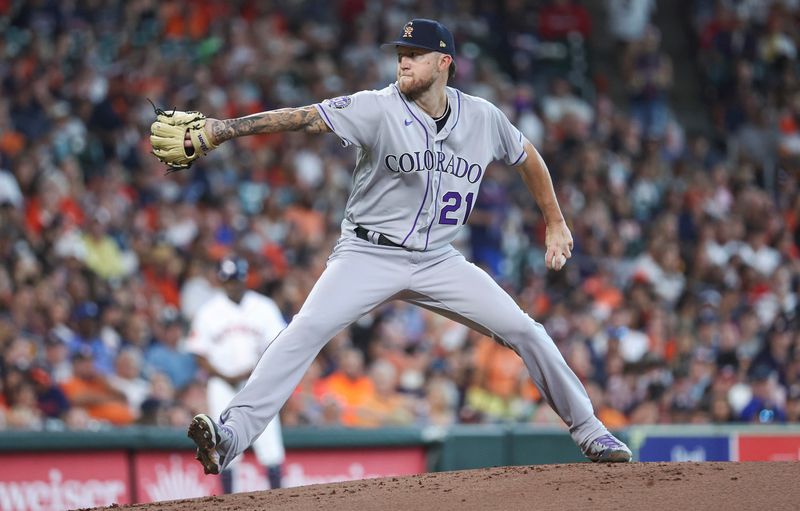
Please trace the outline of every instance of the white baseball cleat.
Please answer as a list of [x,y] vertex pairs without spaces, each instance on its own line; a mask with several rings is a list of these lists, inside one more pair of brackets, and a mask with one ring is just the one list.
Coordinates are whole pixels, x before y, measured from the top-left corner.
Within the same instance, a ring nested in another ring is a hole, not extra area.
[[632,453],[628,447],[622,442],[609,433],[607,433],[591,441],[587,447],[583,451],[585,456],[594,462],[630,462],[632,458]]
[[219,474],[221,470],[224,460],[218,449],[223,440],[220,435],[220,431],[225,429],[220,427],[206,414],[199,414],[194,417],[189,426],[188,431],[188,437],[192,439],[197,448],[196,454],[196,458],[203,466],[205,474]]

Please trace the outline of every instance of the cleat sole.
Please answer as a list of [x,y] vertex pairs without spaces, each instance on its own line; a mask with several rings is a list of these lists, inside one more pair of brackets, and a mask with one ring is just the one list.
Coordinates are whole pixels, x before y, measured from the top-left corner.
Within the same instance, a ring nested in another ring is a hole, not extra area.
[[214,431],[207,421],[197,415],[192,421],[189,426],[187,436],[194,442],[197,447],[195,458],[202,464],[205,474],[219,474],[220,468],[218,460],[218,456],[215,451],[216,444]]

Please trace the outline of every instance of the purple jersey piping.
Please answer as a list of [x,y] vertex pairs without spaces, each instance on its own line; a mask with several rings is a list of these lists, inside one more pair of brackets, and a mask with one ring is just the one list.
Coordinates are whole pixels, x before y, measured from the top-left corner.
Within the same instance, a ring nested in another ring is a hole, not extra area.
[[334,127],[330,119],[321,103],[314,105],[320,113],[321,112],[324,118],[324,120],[328,125],[328,127],[344,141],[348,144],[354,145],[350,141],[338,133]]
[[452,132],[454,130],[460,119],[460,108],[461,110],[460,103],[460,93],[456,88],[458,110],[456,120],[453,126],[450,131]]
[[[412,227],[401,243],[404,246],[408,238],[414,231],[423,207],[427,199],[427,195],[430,182],[430,178],[431,172],[427,172],[426,187],[424,195],[416,216]],[[401,93],[396,85],[393,86],[397,89],[398,95],[406,108],[415,120],[419,123],[423,130],[425,137],[426,149],[430,149],[427,130],[425,126],[413,112],[403,98]]]
[[[434,200],[434,213],[433,218],[430,224],[429,224],[426,236],[425,250],[427,250],[429,239],[430,234],[432,226],[437,220],[436,215],[438,211],[438,201],[439,193],[442,177],[440,171],[439,176],[439,180],[437,184],[437,188],[436,193]],[[443,150],[443,140],[440,141],[440,152],[444,151]]]
[[519,141],[523,143],[523,148],[522,152],[518,158],[511,165],[511,166],[515,166],[520,160],[525,153],[525,149],[523,140],[523,136],[521,132],[519,132]]

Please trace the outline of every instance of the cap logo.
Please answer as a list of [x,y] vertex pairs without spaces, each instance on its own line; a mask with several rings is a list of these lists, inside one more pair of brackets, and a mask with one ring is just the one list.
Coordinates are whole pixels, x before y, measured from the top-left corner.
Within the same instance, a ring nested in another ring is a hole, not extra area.
[[439,46],[442,48],[445,48],[446,47],[446,43],[440,40]]
[[404,26],[403,33],[403,38],[412,38],[413,27],[412,24],[414,22],[409,22]]

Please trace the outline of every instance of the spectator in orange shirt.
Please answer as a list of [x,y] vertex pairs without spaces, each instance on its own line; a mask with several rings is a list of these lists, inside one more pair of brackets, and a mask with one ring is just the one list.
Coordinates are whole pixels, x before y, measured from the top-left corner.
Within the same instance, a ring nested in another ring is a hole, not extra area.
[[73,357],[73,377],[63,383],[62,388],[72,406],[84,407],[92,418],[109,422],[116,426],[129,425],[134,419],[124,395],[111,387],[103,376],[96,371],[92,353],[88,350],[79,350]]
[[369,376],[372,382],[374,391],[366,399],[362,406],[356,412],[356,425],[363,427],[377,427],[393,425],[410,425],[414,419],[411,400],[406,396],[397,392],[397,371],[392,363],[386,360],[377,360],[372,365],[369,372]]
[[523,360],[515,352],[504,347],[490,338],[482,336],[475,350],[474,361],[476,368],[476,377],[479,384],[489,392],[501,398],[508,399],[519,393],[523,379],[520,375],[524,375],[525,368]]
[[339,356],[339,369],[329,376],[323,382],[323,399],[332,398],[340,404],[342,409],[341,422],[347,426],[354,426],[358,425],[357,409],[362,406],[373,396],[375,391],[373,382],[364,373],[364,356],[362,352],[354,348],[347,348]]
[[521,419],[520,415],[527,413],[524,406],[519,405],[539,398],[538,392],[528,379],[524,363],[517,353],[504,347],[488,337],[481,336],[475,349],[473,362],[475,369],[472,386],[467,393],[467,406],[490,420],[508,420]]

